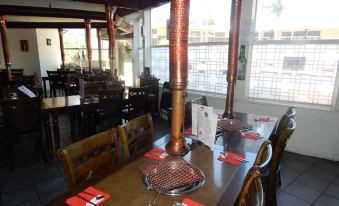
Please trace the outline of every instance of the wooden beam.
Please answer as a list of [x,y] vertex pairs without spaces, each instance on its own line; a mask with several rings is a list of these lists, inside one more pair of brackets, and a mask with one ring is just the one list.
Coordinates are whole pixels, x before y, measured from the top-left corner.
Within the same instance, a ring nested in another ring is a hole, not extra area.
[[[83,22],[7,22],[7,28],[25,28],[29,29],[34,28],[56,28],[54,29],[63,28],[69,28],[73,29],[80,28],[85,28],[85,26]],[[91,25],[92,28],[106,28],[107,26],[107,22],[92,22]]]
[[97,28],[97,32],[98,48],[98,54],[99,64],[100,70],[104,69],[102,67],[102,51],[101,38],[102,34],[101,33],[101,29],[99,28]]
[[90,74],[92,71],[92,63],[91,65],[92,57],[91,40],[91,23],[90,19],[85,19],[85,33],[86,43],[87,53],[88,63],[88,67]]
[[115,9],[114,8],[111,4],[106,4],[105,6],[107,22],[107,30],[109,41],[109,62],[112,79],[116,77],[116,73],[114,67],[114,54],[115,38],[114,21],[113,23]]
[[0,14],[5,15],[26,16],[35,16],[50,17],[69,18],[86,19],[86,18],[98,20],[105,20],[105,12],[88,11],[84,10],[64,9],[56,8],[36,7],[18,6],[0,5]]
[[5,64],[8,76],[8,79],[11,80],[11,69],[10,56],[10,52],[8,42],[6,26],[6,20],[5,16],[1,16],[0,19],[1,34],[2,44],[4,56]]
[[139,10],[139,4],[138,0],[72,0],[75,1],[84,2],[88,3],[105,4],[109,4],[113,5],[117,7],[124,8],[134,9]]
[[63,36],[64,32],[63,34],[63,30],[62,28],[58,28],[59,37],[60,47],[61,56],[62,64],[62,68],[60,68],[64,70],[65,68],[65,58],[64,47]]

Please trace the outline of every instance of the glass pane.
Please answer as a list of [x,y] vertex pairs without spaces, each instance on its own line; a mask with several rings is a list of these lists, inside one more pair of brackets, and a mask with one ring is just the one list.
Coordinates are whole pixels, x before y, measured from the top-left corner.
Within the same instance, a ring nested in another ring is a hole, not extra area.
[[259,0],[257,9],[256,30],[258,34],[255,40],[284,40],[289,39],[293,40],[323,39],[339,39],[339,33],[339,14],[338,10],[339,6],[339,1],[331,0],[264,0]]

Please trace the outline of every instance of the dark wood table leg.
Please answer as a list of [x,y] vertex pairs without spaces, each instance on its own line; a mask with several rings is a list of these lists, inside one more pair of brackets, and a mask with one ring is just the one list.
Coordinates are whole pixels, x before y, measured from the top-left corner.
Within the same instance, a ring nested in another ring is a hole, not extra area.
[[51,113],[53,125],[53,130],[55,146],[55,150],[59,149],[60,147],[60,133],[58,117],[58,113],[56,111],[52,111]]
[[53,147],[52,140],[51,128],[49,118],[49,112],[43,112],[42,117],[44,127],[46,143],[47,145],[47,151],[50,158],[53,159],[54,157],[54,151]]

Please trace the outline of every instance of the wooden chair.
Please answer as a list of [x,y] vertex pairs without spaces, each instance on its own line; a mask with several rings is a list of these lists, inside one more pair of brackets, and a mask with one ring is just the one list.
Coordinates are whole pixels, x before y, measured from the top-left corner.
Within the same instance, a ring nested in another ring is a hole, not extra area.
[[140,116],[146,113],[147,109],[147,98],[148,92],[147,87],[143,87],[139,88],[129,88],[128,97],[128,103],[127,108],[123,110],[123,119],[128,120],[128,121],[135,118]]
[[115,127],[122,124],[122,116],[123,100],[124,88],[119,88],[121,89],[112,90],[108,90],[100,91],[99,94],[99,111],[98,122],[101,128],[101,130],[103,129]]
[[251,167],[247,174],[245,178],[240,192],[234,205],[235,206],[263,206],[264,204],[264,197],[263,190],[260,178],[260,169],[257,167]]
[[154,139],[154,135],[153,124],[151,115],[148,112],[147,114],[139,117],[130,121],[126,124],[122,126],[118,126],[117,130],[118,132],[120,141],[123,146],[123,154],[125,159],[143,149],[152,146]]
[[285,127],[280,130],[276,132],[276,143],[273,148],[273,153],[272,160],[269,167],[269,173],[267,177],[264,177],[265,182],[267,182],[267,186],[265,198],[265,205],[270,206],[275,206],[277,205],[276,194],[276,187],[278,183],[279,179],[277,177],[279,176],[280,179],[280,164],[283,153],[284,153],[287,141],[291,136],[296,128],[296,124],[293,118],[290,118],[287,123]]
[[22,75],[23,77],[24,69],[11,69],[11,74],[13,78],[20,78]]
[[103,90],[105,86],[105,82],[101,81],[96,81],[92,82],[85,82],[84,85],[84,93],[85,97],[98,96],[100,91],[102,91]]
[[2,109],[4,117],[5,123],[5,140],[10,152],[11,166],[13,170],[14,151],[13,146],[16,142],[27,140],[35,140],[40,146],[43,156],[45,161],[47,161],[46,145],[44,143],[42,123],[41,108],[41,97],[30,98],[26,98],[8,99],[9,98],[4,99],[2,103]]
[[75,143],[57,151],[58,158],[61,163],[63,167],[69,190],[80,184],[86,184],[90,182],[93,176],[95,178],[98,174],[106,172],[111,170],[115,166],[118,161],[120,152],[119,151],[119,142],[115,128],[107,131],[97,134]]
[[255,166],[259,167],[261,171],[264,167],[265,169],[269,164],[272,158],[273,153],[272,146],[271,142],[269,140],[265,140],[267,141],[264,141],[259,150],[255,160],[254,165]]

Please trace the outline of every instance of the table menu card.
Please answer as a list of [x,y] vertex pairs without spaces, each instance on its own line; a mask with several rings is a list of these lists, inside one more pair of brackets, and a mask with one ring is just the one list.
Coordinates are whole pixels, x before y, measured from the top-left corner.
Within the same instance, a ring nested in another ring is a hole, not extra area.
[[159,148],[154,148],[149,152],[144,155],[144,156],[151,159],[160,160],[160,161],[165,160],[168,156],[168,155],[165,150],[163,150]]
[[190,206],[204,206],[204,205],[200,203],[187,198],[185,198],[182,203],[183,205]]
[[213,113],[213,107],[209,107],[196,104],[192,104],[192,134],[197,136],[197,139],[206,145],[212,150],[214,149],[215,138],[217,125],[218,118],[217,114]]

